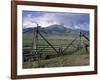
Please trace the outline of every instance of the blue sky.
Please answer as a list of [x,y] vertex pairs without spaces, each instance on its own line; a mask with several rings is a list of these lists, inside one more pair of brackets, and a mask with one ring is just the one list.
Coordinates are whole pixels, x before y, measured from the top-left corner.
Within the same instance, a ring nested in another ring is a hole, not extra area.
[[78,29],[89,30],[89,22],[90,20],[89,19],[90,15],[86,13],[75,13],[61,12],[52,12],[38,11],[24,11],[22,12],[23,26],[25,28],[30,27],[34,27],[37,25],[34,23],[38,23],[38,24],[43,27],[47,27],[53,24],[61,24],[68,28],[74,29]]

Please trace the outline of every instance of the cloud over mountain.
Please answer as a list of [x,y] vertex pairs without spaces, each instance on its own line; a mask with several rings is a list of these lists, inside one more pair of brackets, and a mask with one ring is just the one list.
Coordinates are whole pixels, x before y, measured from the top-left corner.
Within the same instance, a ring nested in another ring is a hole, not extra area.
[[89,14],[83,13],[71,13],[57,12],[59,13],[55,12],[46,12],[40,11],[42,12],[38,11],[23,11],[23,28],[31,27],[35,27],[37,22],[40,26],[45,27],[55,24],[61,25],[61,24],[68,28],[75,29],[82,29],[89,30]]

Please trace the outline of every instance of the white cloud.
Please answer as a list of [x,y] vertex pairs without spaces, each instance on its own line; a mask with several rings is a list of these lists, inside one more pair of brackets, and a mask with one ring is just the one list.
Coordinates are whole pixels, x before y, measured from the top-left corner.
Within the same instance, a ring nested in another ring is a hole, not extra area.
[[25,28],[32,27],[36,27],[36,24],[38,24],[42,27],[46,27],[51,25],[54,24],[63,24],[65,27],[73,29],[86,29],[90,26],[89,25],[87,22],[83,23],[79,24],[81,23],[79,23],[82,18],[83,20],[82,14],[76,14],[66,13],[68,14],[57,13],[53,14],[55,13],[45,13],[41,15],[37,16],[33,16],[32,13],[31,14],[27,14],[27,15],[23,17],[23,27]]
[[35,25],[37,24],[30,22],[32,21],[24,21],[23,24],[24,28],[33,27],[37,26]]
[[76,25],[73,27],[76,29],[80,29],[80,26]]
[[23,27],[35,27],[34,23],[35,24],[37,23],[43,27],[46,27],[53,24],[59,24],[60,21],[58,20],[60,20],[57,15],[56,17],[56,14],[51,14],[45,13],[44,15],[36,17],[32,17],[31,13],[30,15],[29,13],[23,20]]
[[84,24],[79,24],[80,28],[84,30],[89,30],[89,24],[87,23],[82,23]]

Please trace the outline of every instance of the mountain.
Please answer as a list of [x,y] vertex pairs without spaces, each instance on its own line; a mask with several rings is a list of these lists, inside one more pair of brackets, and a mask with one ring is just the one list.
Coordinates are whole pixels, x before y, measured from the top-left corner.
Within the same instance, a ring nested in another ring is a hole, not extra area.
[[33,32],[33,28],[23,28],[23,33],[32,33]]
[[[51,25],[47,27],[40,27],[38,28],[39,32],[45,36],[55,36],[53,35],[60,36],[70,36],[74,37],[78,35],[79,35],[80,31],[81,32],[87,35],[88,37],[89,35],[89,31],[77,29],[72,29],[68,28],[63,25],[62,25],[55,24]],[[28,35],[28,36],[32,34],[33,30],[33,28],[24,28],[23,31],[24,34]],[[36,29],[35,27],[34,29]]]
[[61,33],[67,30],[67,28],[62,25],[59,25],[56,24],[49,26],[44,29],[51,31],[61,32]]

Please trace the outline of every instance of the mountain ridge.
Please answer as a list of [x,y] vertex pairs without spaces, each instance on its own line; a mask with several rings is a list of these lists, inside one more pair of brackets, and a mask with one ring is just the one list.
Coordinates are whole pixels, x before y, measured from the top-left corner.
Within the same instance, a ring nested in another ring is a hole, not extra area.
[[[56,24],[52,25],[51,25],[47,27],[40,27],[40,25],[38,29],[40,33],[46,36],[56,35],[59,36],[74,36],[79,35],[80,31],[81,32],[87,35],[88,37],[89,35],[89,31],[78,29],[72,29],[68,28],[63,25],[59,25]],[[27,28],[23,28],[23,33],[26,34],[32,34],[34,28],[35,29],[37,28],[35,27],[33,28],[31,27]]]

